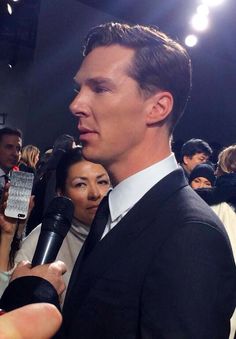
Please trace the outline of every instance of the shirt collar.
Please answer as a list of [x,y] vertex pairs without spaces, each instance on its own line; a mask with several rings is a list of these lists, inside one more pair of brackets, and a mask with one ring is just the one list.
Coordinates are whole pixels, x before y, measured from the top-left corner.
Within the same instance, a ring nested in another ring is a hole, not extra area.
[[158,182],[166,176],[173,171],[178,168],[178,165],[175,158],[173,153],[164,159],[127,178],[121,182],[110,192],[109,197],[109,206],[111,218],[112,222],[120,216],[125,214],[128,210],[142,198],[145,194],[148,191]]

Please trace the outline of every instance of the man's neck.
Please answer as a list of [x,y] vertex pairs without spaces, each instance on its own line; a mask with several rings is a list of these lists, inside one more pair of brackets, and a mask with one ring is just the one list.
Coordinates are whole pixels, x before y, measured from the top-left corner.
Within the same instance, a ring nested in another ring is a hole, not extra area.
[[190,175],[190,172],[186,165],[183,163],[182,162],[182,166],[187,174]]
[[157,163],[166,158],[171,154],[171,150],[167,148],[167,150],[150,154],[149,155],[144,153],[139,157],[129,157],[129,158],[119,162],[111,164],[107,166],[106,167],[107,170],[113,187],[114,187],[127,178],[151,166],[156,163]]

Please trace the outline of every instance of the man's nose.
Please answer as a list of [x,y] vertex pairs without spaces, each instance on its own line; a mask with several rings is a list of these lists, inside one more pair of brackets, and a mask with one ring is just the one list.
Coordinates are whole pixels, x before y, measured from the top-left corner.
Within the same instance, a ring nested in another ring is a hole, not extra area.
[[71,103],[69,107],[73,115],[80,118],[89,115],[89,108],[87,102],[88,100],[86,96],[80,92],[80,94],[79,92]]

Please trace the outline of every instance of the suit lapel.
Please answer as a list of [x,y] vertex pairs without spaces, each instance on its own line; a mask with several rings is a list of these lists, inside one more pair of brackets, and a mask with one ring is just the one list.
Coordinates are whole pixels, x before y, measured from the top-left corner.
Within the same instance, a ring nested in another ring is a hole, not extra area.
[[[183,175],[182,169],[178,169],[168,175],[147,192],[121,220],[96,246],[87,258],[83,261],[83,249],[82,249],[74,267],[67,293],[65,304],[65,306],[75,299],[74,291],[76,295],[77,305],[84,300],[91,287],[95,284],[97,279],[112,265],[113,265],[119,256],[119,254],[132,244],[133,241],[148,227],[153,224],[152,222],[161,212],[162,207],[166,200],[176,191],[187,185],[187,182]],[[160,240],[161,242],[163,232],[160,231]],[[83,282],[84,277],[86,277],[86,281]],[[83,289],[86,285],[86,291]]]

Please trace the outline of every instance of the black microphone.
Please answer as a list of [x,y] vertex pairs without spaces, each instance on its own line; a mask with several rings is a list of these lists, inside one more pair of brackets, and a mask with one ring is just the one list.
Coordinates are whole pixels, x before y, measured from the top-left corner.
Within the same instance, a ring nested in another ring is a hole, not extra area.
[[64,197],[55,197],[50,203],[44,215],[41,228],[41,232],[38,241],[32,262],[32,267],[53,262],[55,260],[63,241],[68,231],[71,226],[72,219],[74,211],[74,206],[70,198]]

